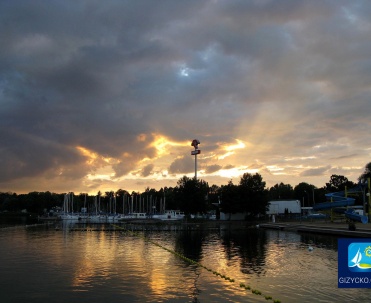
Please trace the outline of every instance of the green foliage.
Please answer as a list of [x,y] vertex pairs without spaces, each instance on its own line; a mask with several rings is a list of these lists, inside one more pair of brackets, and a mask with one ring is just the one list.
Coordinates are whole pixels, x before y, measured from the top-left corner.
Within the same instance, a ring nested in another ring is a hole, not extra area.
[[[345,187],[350,188],[354,187],[355,183],[340,175],[332,175],[324,187],[319,188],[304,182],[298,184],[294,189],[289,184],[279,183],[268,189],[264,188],[266,184],[259,173],[253,174],[245,173],[241,178],[239,184],[235,185],[230,181],[225,185],[218,186],[213,184],[210,188],[207,182],[184,176],[177,182],[177,186],[173,188],[169,187],[162,188],[158,191],[147,187],[142,194],[135,192],[130,193],[126,190],[120,189],[115,192],[110,191],[103,194],[99,191],[97,195],[101,202],[102,207],[108,206],[113,197],[117,200],[117,212],[122,211],[123,201],[132,195],[136,200],[139,196],[147,200],[147,196],[158,202],[162,199],[166,199],[166,209],[179,209],[187,214],[204,213],[219,206],[221,211],[232,214],[243,211],[253,217],[259,214],[264,214],[269,200],[286,199],[297,199],[304,202],[305,207],[326,201],[325,193],[343,191]],[[26,208],[28,212],[42,213],[45,209],[49,210],[56,206],[63,207],[64,193],[58,194],[52,193],[48,192],[31,192],[27,194],[6,193],[0,192],[0,211],[20,211]],[[80,210],[86,203],[88,208],[94,205],[96,197],[82,193],[74,196],[74,210]],[[357,179],[365,183],[371,176],[371,162],[365,166],[364,173]]]
[[253,175],[246,172],[241,178],[239,185],[234,185],[230,180],[226,186],[222,186],[220,190],[221,196],[221,212],[232,214],[240,212],[248,214],[248,216],[255,218],[259,214],[264,215],[268,206],[268,202],[265,187],[265,183],[262,179],[261,175],[257,173]]
[[13,193],[0,193],[0,210],[3,211],[5,210],[10,211],[15,211],[19,210],[16,203],[18,199],[17,194]]
[[209,210],[211,209],[215,209],[215,205],[218,205],[220,201],[220,193],[221,189],[220,187],[216,185],[211,185],[213,186],[209,187],[208,200],[208,206]]
[[261,175],[257,173],[253,175],[246,172],[241,178],[239,186],[240,193],[242,205],[241,206],[241,210],[249,214],[253,217],[259,214],[264,215],[266,211],[268,206],[268,202],[266,193],[265,188],[266,183],[263,180]]
[[[323,189],[322,194],[323,192],[323,196],[325,193],[338,192],[343,192],[343,191],[351,189],[357,185],[354,182],[350,181],[345,177],[341,175],[332,175],[329,181]],[[363,197],[364,199],[362,192],[358,192],[354,193],[353,191],[352,196],[355,200],[355,205],[363,205]],[[321,191],[317,191],[317,193],[319,192]]]
[[340,175],[331,175],[330,180],[327,184],[326,182],[326,187],[325,187],[328,192],[335,192],[344,191],[346,187],[349,188],[354,187],[355,185],[355,183],[350,181],[345,177]]
[[5,210],[18,212],[25,209],[29,212],[36,213],[42,213],[46,209],[50,209],[53,207],[62,205],[63,199],[63,195],[52,193],[48,192],[31,192],[28,194],[22,194],[18,195],[14,193],[0,193],[0,210],[4,211]]
[[305,207],[313,206],[314,202],[313,196],[314,194],[315,186],[309,184],[305,182],[300,182],[294,189],[294,195],[295,199],[299,200],[303,203],[302,206]]
[[221,187],[220,191],[221,197],[221,211],[225,213],[233,214],[239,212],[241,208],[240,205],[240,198],[238,186],[234,185],[232,181],[229,181],[227,185]]
[[270,188],[269,191],[268,196],[269,194],[269,200],[278,200],[282,199],[285,200],[289,199],[294,199],[294,191],[292,186],[288,184],[285,184],[281,182],[280,184],[277,184]]
[[367,163],[369,164],[366,164],[364,171],[358,179],[358,181],[362,182],[363,183],[368,182],[366,181],[370,178],[371,180],[371,162]]
[[207,202],[206,198],[208,194],[208,184],[204,181],[193,178],[192,179],[185,176],[178,181],[177,186],[175,197],[179,202],[180,209],[184,211],[186,215],[187,214],[206,213],[207,209]]

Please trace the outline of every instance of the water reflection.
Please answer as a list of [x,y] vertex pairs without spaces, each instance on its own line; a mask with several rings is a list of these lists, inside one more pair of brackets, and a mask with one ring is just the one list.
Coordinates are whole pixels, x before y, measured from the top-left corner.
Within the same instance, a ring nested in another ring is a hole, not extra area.
[[0,215],[0,227],[2,228],[6,227],[21,226],[35,224],[39,223],[36,217],[34,217],[27,215],[20,216],[18,215],[13,215],[15,216],[4,214],[4,213]]
[[201,230],[196,230],[192,231],[188,230],[184,230],[177,233],[175,243],[175,251],[179,252],[188,258],[189,258],[198,262],[201,260],[202,254],[202,247],[205,240],[205,233],[203,229],[199,229]]
[[[240,282],[245,283],[284,302],[306,302],[363,301],[369,296],[367,290],[337,290],[337,238],[273,230],[245,229],[236,230],[228,229],[209,230],[201,227],[197,230],[158,231],[145,229],[137,236],[119,229],[113,230],[110,225],[76,229],[73,224],[58,228],[45,226],[32,229],[9,229],[0,232],[0,267],[2,271],[0,278],[0,289],[3,302],[90,302],[174,302],[266,302],[264,296],[257,296],[246,290],[239,287]],[[235,280],[235,282],[227,281],[206,270],[175,256],[164,249],[151,243],[148,238],[161,246],[179,253]],[[308,251],[308,245],[313,245],[314,251]],[[14,285],[17,285],[17,293],[13,292]]]
[[332,237],[321,235],[312,234],[306,233],[302,233],[304,234],[300,234],[300,242],[310,245],[314,245],[316,247],[321,247],[334,250],[334,251],[338,251],[338,241],[336,237]]
[[251,228],[248,233],[243,232],[234,232],[230,231],[222,233],[222,237],[223,241],[222,244],[225,248],[225,252],[227,260],[231,260],[237,257],[240,259],[241,269],[242,273],[248,274],[253,272],[259,275],[264,272],[264,268],[266,253],[266,244],[267,242],[266,233],[258,229]]

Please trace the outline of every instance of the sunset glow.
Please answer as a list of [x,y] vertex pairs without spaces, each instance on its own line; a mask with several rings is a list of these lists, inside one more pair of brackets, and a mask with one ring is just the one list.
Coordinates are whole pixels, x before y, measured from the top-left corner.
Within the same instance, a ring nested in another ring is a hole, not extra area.
[[[182,176],[193,176],[196,158],[200,178],[212,185],[225,185],[231,180],[237,184],[244,173],[260,173],[268,188],[280,182],[294,186],[303,182],[322,188],[334,173],[355,183],[371,157],[371,95],[368,63],[370,59],[368,32],[371,27],[368,14],[371,4],[366,1],[284,1],[276,6],[270,1],[227,1],[183,2],[177,5],[147,1],[124,2],[109,1],[67,6],[63,1],[54,1],[46,6],[36,5],[31,1],[8,1],[2,10],[0,58],[3,63],[0,80],[0,120],[2,124],[0,157],[2,169],[0,191],[22,193],[36,191],[96,193],[101,190],[124,190],[140,192],[148,188],[174,187]],[[199,154],[191,156],[193,139],[200,140]]]

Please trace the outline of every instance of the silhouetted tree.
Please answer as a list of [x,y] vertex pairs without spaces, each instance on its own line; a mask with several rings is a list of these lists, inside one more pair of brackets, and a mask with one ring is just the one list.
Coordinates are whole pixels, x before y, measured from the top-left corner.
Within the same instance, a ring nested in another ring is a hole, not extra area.
[[261,175],[257,173],[253,175],[249,173],[245,173],[241,178],[239,183],[240,199],[241,206],[239,211],[245,212],[254,217],[259,214],[265,214],[268,204],[265,188],[266,183],[263,180]]
[[293,199],[294,197],[294,191],[292,186],[288,184],[285,184],[281,182],[280,184],[277,184],[270,188],[269,191],[269,200],[289,199]]
[[371,162],[368,162],[370,163],[366,164],[364,171],[358,179],[358,181],[359,181],[363,183],[367,182],[368,178],[371,178]]
[[221,186],[220,192],[221,200],[220,208],[222,212],[229,214],[234,214],[241,211],[240,199],[240,195],[238,186],[233,184],[234,183],[230,180],[227,185]]
[[314,192],[316,188],[314,185],[309,184],[305,182],[300,182],[294,189],[294,197],[302,202],[302,207],[308,207],[313,206],[314,202]]
[[176,195],[176,199],[180,202],[180,209],[187,214],[206,213],[207,209],[207,203],[206,199],[208,191],[208,186],[206,182],[193,178],[188,178],[187,176],[183,176],[177,183]]
[[346,177],[341,175],[337,175],[333,174],[332,176],[331,174],[330,180],[327,184],[326,182],[326,190],[329,192],[333,192],[344,191],[346,187],[349,188],[354,187],[355,185],[355,183],[351,181],[349,181]]

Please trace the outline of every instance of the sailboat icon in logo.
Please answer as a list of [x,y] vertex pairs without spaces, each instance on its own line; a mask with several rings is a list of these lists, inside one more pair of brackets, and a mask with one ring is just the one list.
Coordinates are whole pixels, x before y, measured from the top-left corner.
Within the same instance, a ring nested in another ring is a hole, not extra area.
[[358,250],[356,254],[352,260],[350,261],[355,264],[351,265],[348,264],[348,267],[355,267],[355,266],[359,267],[360,262],[362,258],[362,255],[360,251],[360,248],[358,248]]
[[348,269],[353,272],[371,272],[371,243],[351,243],[348,247]]

